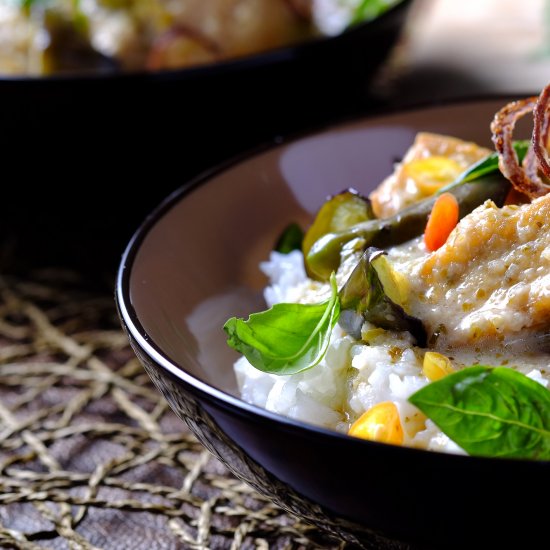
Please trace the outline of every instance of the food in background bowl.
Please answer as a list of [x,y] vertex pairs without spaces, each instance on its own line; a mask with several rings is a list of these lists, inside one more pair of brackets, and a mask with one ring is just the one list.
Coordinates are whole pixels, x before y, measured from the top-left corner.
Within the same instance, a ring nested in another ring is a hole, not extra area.
[[[0,74],[0,93],[6,106],[0,145],[6,153],[4,171],[11,178],[17,178],[23,164],[29,181],[55,180],[55,186],[33,185],[32,202],[26,186],[9,185],[6,190],[9,207],[0,220],[0,233],[8,251],[16,249],[12,257],[37,265],[55,263],[95,270],[99,263],[93,259],[99,254],[103,265],[113,269],[131,233],[152,207],[189,178],[260,143],[269,142],[277,135],[287,135],[331,121],[372,105],[372,98],[365,94],[365,84],[388,55],[404,25],[412,0],[402,0],[381,16],[349,28],[335,36],[307,39],[288,46],[224,61],[179,69],[142,71],[120,70],[108,58],[95,56],[91,64],[82,64],[78,56],[71,55],[62,73]],[[1,15],[0,20],[0,51],[5,51],[8,62],[18,60],[5,35],[16,28]],[[27,163],[28,149],[19,145],[33,135],[47,136],[33,151],[33,163]],[[129,192],[142,179],[156,182],[132,197],[132,206],[127,209]],[[79,187],[87,190],[86,199],[76,204],[73,199],[75,173],[79,174]],[[19,0],[0,1],[0,11],[4,14],[7,6],[20,6]],[[22,47],[23,62],[31,64],[30,54]],[[32,4],[38,10],[49,3],[38,0]],[[134,5],[138,2],[120,2],[120,5]],[[108,164],[110,178],[104,178]]]
[[[506,104],[495,116],[492,126],[496,152],[453,137],[421,133],[392,174],[370,194],[371,201],[351,189],[333,196],[323,205],[304,237],[286,232],[281,242],[293,251],[276,252],[261,266],[272,282],[264,293],[271,308],[246,319],[232,318],[224,325],[230,345],[245,355],[234,365],[242,397],[248,402],[291,417],[373,441],[445,451],[512,458],[550,459],[550,402],[548,356],[550,321],[550,190],[547,145],[550,122],[550,85],[537,97]],[[535,114],[532,143],[511,140],[516,120],[532,110]],[[292,234],[295,245],[287,244]]]
[[313,37],[340,33],[351,24],[376,18],[401,0],[369,1],[305,0],[27,0],[11,0],[0,5],[0,74],[48,74],[78,70],[107,71],[117,69],[128,71],[170,69],[204,64],[238,57],[296,43]]

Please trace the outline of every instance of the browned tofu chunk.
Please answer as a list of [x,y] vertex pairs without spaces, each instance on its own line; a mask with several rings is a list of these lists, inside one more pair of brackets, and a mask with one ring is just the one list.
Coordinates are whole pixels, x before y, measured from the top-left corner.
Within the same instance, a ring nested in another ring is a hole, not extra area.
[[500,342],[523,335],[544,332],[550,330],[550,194],[528,204],[498,208],[489,200],[461,221],[443,246],[418,263],[414,269],[416,276],[411,277],[413,287],[410,297],[410,307],[413,314],[422,319],[431,333],[439,331],[444,327],[442,338],[449,345],[467,345],[484,341]]

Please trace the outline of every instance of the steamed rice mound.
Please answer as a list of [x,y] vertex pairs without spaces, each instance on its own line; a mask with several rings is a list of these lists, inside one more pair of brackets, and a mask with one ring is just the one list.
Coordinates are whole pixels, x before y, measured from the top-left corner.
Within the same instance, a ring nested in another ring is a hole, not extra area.
[[[380,330],[370,344],[356,341],[337,325],[334,330],[329,348],[323,360],[316,366],[301,373],[289,376],[281,376],[264,373],[252,367],[244,357],[240,358],[234,366],[242,398],[248,402],[289,417],[346,433],[354,420],[376,403],[389,400],[397,404],[404,429],[405,445],[457,452],[459,448],[443,434],[412,405],[407,402],[407,397],[429,382],[421,374],[422,362],[413,345],[411,336],[407,333],[392,333]],[[278,302],[318,300],[321,293],[319,288],[320,284],[308,279],[304,270],[302,253],[295,251],[288,255],[272,252],[269,261],[261,265],[262,270],[270,277],[271,283],[265,290],[265,297],[269,307]]]

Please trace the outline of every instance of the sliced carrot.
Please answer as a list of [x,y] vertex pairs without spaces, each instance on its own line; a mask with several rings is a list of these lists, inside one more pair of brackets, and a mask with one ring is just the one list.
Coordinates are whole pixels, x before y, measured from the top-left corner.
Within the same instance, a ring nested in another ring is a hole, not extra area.
[[450,193],[442,193],[436,200],[432,208],[426,227],[424,235],[424,241],[426,246],[429,251],[435,251],[443,245],[458,222],[459,216],[459,206],[455,197]]

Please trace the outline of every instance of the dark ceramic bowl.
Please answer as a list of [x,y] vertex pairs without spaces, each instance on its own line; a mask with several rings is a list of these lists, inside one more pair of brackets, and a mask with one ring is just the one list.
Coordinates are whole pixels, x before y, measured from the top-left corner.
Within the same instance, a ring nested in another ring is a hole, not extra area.
[[550,463],[476,458],[404,448],[356,439],[279,416],[239,400],[231,366],[237,355],[227,347],[222,326],[227,317],[244,315],[263,308],[261,291],[266,282],[257,267],[267,257],[280,231],[293,220],[305,226],[328,195],[351,185],[365,194],[392,170],[393,163],[403,155],[418,130],[445,133],[490,146],[489,124],[493,114],[507,100],[493,99],[419,109],[358,120],[272,147],[202,176],[174,193],[146,220],[129,245],[123,257],[117,282],[116,297],[122,322],[136,353],[159,390],[206,447],[237,475],[285,509],[347,540],[372,548],[410,546],[421,548],[509,547],[512,543],[525,546],[547,540],[547,514],[545,505],[534,504],[550,490]]
[[84,259],[88,269],[107,256],[114,265],[139,222],[163,198],[197,173],[261,142],[344,115],[352,109],[371,108],[367,84],[398,38],[412,0],[405,0],[378,18],[358,25],[334,37],[320,38],[226,62],[179,70],[133,74],[82,75],[44,78],[0,78],[0,95],[4,109],[1,138],[3,186],[11,205],[0,217],[0,236],[24,242],[19,256],[30,260],[71,263],[74,257]]

